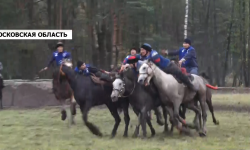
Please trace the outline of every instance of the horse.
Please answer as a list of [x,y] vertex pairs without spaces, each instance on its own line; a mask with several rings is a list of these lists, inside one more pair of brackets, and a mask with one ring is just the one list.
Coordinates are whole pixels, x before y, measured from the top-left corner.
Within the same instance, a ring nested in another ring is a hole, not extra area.
[[[213,122],[215,125],[219,125],[219,120],[216,119],[214,113],[214,111],[212,103],[212,92],[210,88],[208,86],[206,89],[206,102],[208,106],[209,110],[212,115],[212,118]],[[205,84],[209,84],[209,82],[207,80],[210,78],[205,74],[207,73],[204,72],[200,73],[200,76],[203,77],[204,83]],[[181,67],[176,59],[172,59],[171,61],[175,63],[175,64],[179,66],[183,73],[187,75],[189,73],[187,73],[185,68],[181,68]],[[186,108],[182,106],[182,111],[180,111],[180,115],[184,120],[186,117],[185,118]],[[195,105],[198,106],[197,102],[199,101],[196,101]]]
[[112,131],[111,136],[112,138],[115,137],[118,127],[121,121],[120,117],[117,110],[121,106],[124,114],[125,126],[125,128],[123,136],[126,137],[128,136],[128,128],[130,120],[130,118],[128,112],[129,102],[126,98],[122,98],[118,102],[114,103],[112,101],[110,97],[112,90],[112,83],[104,82],[97,82],[97,77],[80,75],[81,74],[75,74],[74,72],[67,64],[63,63],[60,68],[60,78],[66,78],[72,90],[76,101],[80,107],[81,112],[82,114],[82,118],[84,123],[93,134],[101,137],[103,135],[102,134],[96,126],[92,123],[88,121],[88,114],[91,108],[95,106],[99,106],[105,104],[108,108],[111,114],[114,118],[115,120],[115,124]]
[[4,84],[3,79],[1,73],[0,76],[0,109],[3,109],[2,98],[2,91],[4,87]]
[[[181,104],[190,109],[194,111],[196,115],[194,120],[195,126],[199,132],[201,137],[206,135],[206,125],[207,115],[205,106],[206,98],[206,86],[202,77],[191,74],[190,78],[195,87],[197,87],[198,91],[192,91],[190,90],[182,84],[181,84],[171,75],[164,72],[159,68],[152,62],[147,60],[139,69],[139,74],[138,83],[148,86],[150,84],[151,78],[158,91],[162,101],[166,108],[166,109],[170,115],[170,117],[177,129],[185,133],[190,134],[189,128],[183,128],[180,122],[185,126],[192,127],[192,125],[187,124],[185,120],[182,119],[179,115],[179,108]],[[200,103],[202,112],[203,125],[202,127],[201,120],[201,112],[199,108],[195,104],[195,99],[198,99]],[[197,120],[199,117],[199,127]]]
[[[214,114],[214,109],[212,103],[212,90],[208,87],[206,87],[206,102],[210,112],[211,113],[213,122],[215,125],[219,125],[219,120],[217,120]],[[180,115],[184,120],[185,118],[186,108],[184,107],[182,107],[182,111],[180,111]],[[204,84],[209,84],[209,83],[205,77],[207,77],[202,75],[204,74],[201,74],[202,78],[203,76]],[[197,99],[195,105],[198,106],[197,102],[199,101]]]
[[[60,68],[56,68],[53,72],[52,79],[52,86],[53,92],[55,96],[56,99],[60,102],[61,106],[61,120],[63,120],[64,121],[67,117],[66,107],[66,103],[69,98],[70,102],[70,114],[69,125],[74,125],[75,123],[74,119],[76,114],[76,104],[77,104],[74,98],[72,89],[71,88],[68,82],[66,76],[60,77]],[[67,60],[64,60],[65,64]]]
[[142,126],[143,134],[143,138],[145,138],[147,133],[146,130],[146,121],[151,131],[151,136],[152,138],[155,134],[155,130],[152,125],[150,117],[146,113],[153,109],[154,109],[156,113],[157,118],[157,122],[160,126],[165,124],[160,121],[159,117],[159,112],[157,111],[157,107],[160,106],[161,102],[160,102],[159,98],[155,98],[156,94],[151,90],[146,87],[142,86],[137,83],[136,73],[135,75],[133,68],[132,69],[128,63],[125,68],[115,80],[113,83],[113,90],[111,96],[113,102],[117,101],[119,97],[128,97],[131,105],[134,111],[138,117],[138,123],[134,132],[133,137],[138,137],[139,133],[139,129],[140,125]]

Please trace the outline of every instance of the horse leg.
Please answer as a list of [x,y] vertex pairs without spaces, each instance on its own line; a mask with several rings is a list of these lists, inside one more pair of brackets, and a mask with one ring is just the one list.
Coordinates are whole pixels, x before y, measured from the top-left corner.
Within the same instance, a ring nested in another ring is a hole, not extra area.
[[186,107],[182,104],[179,110],[179,112],[180,116],[184,119],[186,119],[185,112],[186,114]]
[[164,124],[164,122],[162,120],[162,116],[160,111],[158,107],[154,107],[155,114],[157,119],[157,123],[161,126],[165,125]]
[[72,103],[71,101],[70,107],[71,117],[70,124],[74,125],[75,123],[75,118],[74,120],[76,113],[76,103]]
[[198,117],[201,122],[201,111],[197,105],[196,106],[196,102],[194,103],[189,103],[185,106],[188,108],[194,111],[195,113],[195,117],[193,123],[193,124],[186,123],[187,126],[191,128],[196,129],[198,132],[200,129],[200,127],[198,121]]
[[190,135],[190,131],[186,128],[183,128],[183,125],[180,125],[179,122],[180,120],[182,124],[186,125],[186,121],[182,119],[179,115],[179,110],[181,102],[181,99],[177,99],[173,104],[174,108],[174,121],[176,125],[177,129],[184,133],[188,135]]
[[147,114],[146,107],[144,106],[141,111],[140,122],[140,123],[142,127],[143,134],[143,138],[146,138],[147,134],[146,127],[146,122]]
[[128,107],[129,109],[129,101],[126,100],[126,102],[122,103],[123,112],[124,114],[125,128],[124,132],[123,137],[128,137],[128,128],[130,120],[129,112]]
[[84,122],[84,123],[93,134],[101,137],[102,135],[102,134],[99,130],[95,125],[88,121],[88,112],[90,111],[91,107],[91,105],[90,104],[86,104],[83,106],[84,105],[80,106],[80,107],[82,114],[82,118]]
[[162,105],[164,119],[165,125],[164,124],[164,129],[163,133],[168,133],[169,132],[167,120],[167,111],[165,107],[163,106]]
[[71,100],[70,106],[70,110],[71,114],[70,124],[75,124],[75,120],[74,120],[76,113],[76,104],[77,104],[75,99],[73,95],[72,95],[70,100]]
[[[139,136],[140,126],[140,119],[141,115],[139,111],[137,111],[134,107],[133,110],[136,114],[138,118],[138,122],[135,129],[134,133],[132,137],[135,138]],[[149,118],[150,120],[150,117]]]
[[215,118],[214,111],[212,103],[212,101],[211,96],[209,99],[207,96],[206,101],[206,102],[208,106],[210,113],[211,111],[213,122],[215,125],[219,125],[219,121]]
[[115,125],[114,126],[111,134],[111,138],[115,137],[115,136],[117,132],[117,130],[121,121],[121,119],[118,113],[117,108],[109,105],[107,105],[108,108],[115,120]]
[[62,106],[61,109],[61,120],[63,120],[63,121],[67,118],[67,114],[66,109],[65,101],[61,102],[63,101],[60,101]]
[[148,116],[147,115],[146,120],[148,125],[151,131],[151,136],[152,138],[155,134],[155,129],[154,129],[152,124],[151,121],[150,117]]
[[205,104],[206,98],[206,94],[205,94],[201,97],[200,101],[200,105],[202,110],[202,114],[203,124],[202,131],[200,132],[200,136],[206,136],[206,128],[207,114]]

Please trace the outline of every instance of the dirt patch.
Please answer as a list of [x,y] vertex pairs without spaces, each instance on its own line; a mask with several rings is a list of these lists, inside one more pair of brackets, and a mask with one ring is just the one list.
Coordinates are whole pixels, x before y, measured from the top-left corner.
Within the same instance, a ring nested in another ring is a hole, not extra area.
[[5,107],[9,107],[28,108],[37,108],[47,106],[57,106],[60,104],[59,103],[55,98],[54,94],[51,93],[50,90],[45,90],[41,89],[29,84],[21,84],[23,85],[19,85],[16,89],[11,86],[6,86],[3,90],[3,106]]

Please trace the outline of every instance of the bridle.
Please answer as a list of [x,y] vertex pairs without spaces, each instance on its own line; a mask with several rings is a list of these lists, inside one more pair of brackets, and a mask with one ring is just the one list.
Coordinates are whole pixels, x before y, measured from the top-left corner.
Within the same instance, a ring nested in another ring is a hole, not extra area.
[[[65,76],[65,74],[62,70],[63,65],[65,65],[72,68],[72,63],[70,62],[65,62],[63,61],[60,66],[59,69],[59,77],[60,75]],[[69,63],[70,63],[70,64],[69,65]]]
[[[67,67],[66,63],[68,62],[62,62],[59,68],[59,72],[57,82],[59,83],[57,83],[60,87],[60,75],[65,76],[66,76],[67,80],[69,81],[70,80],[62,70],[63,65],[66,65]],[[66,91],[68,92],[70,89],[69,85],[68,87],[67,85]],[[73,64],[68,64],[71,65]],[[70,67],[71,67],[71,66],[70,65]]]
[[125,96],[121,95],[121,93],[124,89],[125,91],[125,86],[124,79],[120,79],[123,81],[123,87],[121,89],[117,89],[113,88],[113,91],[118,91],[119,95],[117,96],[120,97],[125,98],[131,96],[135,89],[136,84],[135,83],[134,81],[134,85],[132,90],[129,94]]
[[[145,63],[149,66],[150,69],[151,67],[152,71],[153,72],[154,72],[156,68],[156,65],[153,69],[153,65],[150,64],[150,62]],[[148,76],[149,76],[148,71],[148,67],[145,73],[140,73],[139,71],[139,75],[140,75],[143,74],[141,75],[146,74]]]
[[[135,89],[136,83],[134,82],[133,81],[134,85],[132,91],[127,95],[125,96],[121,95],[121,93],[124,89],[125,91],[125,85],[124,81],[125,79],[124,78],[122,79],[118,77],[117,78],[121,79],[123,83],[123,87],[120,89],[113,88],[113,91],[118,91],[118,95],[119,93],[118,97],[122,97],[123,98],[131,96]],[[121,73],[120,71],[119,73]]]

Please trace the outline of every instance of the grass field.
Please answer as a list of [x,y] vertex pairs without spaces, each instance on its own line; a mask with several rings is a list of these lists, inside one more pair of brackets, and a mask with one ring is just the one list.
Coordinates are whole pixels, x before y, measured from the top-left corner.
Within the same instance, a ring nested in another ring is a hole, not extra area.
[[[67,123],[60,120],[60,108],[43,108],[45,109],[27,110],[5,110],[0,112],[0,150],[242,150],[250,149],[250,117],[248,112],[222,111],[215,111],[215,115],[220,122],[219,126],[213,125],[209,111],[208,114],[208,121],[207,126],[208,134],[206,138],[201,138],[197,135],[190,137],[179,135],[177,131],[175,131],[173,136],[162,135],[163,127],[157,126],[154,115],[153,123],[157,133],[155,137],[145,140],[131,138],[137,120],[135,115],[130,110],[131,124],[129,131],[129,138],[126,139],[122,137],[124,129],[124,121],[122,121],[118,130],[118,133],[115,139],[110,139],[109,136],[114,125],[114,121],[107,109],[92,109],[89,115],[89,120],[98,126],[104,135],[102,138],[97,137],[91,134],[83,124],[79,110],[77,112],[76,125],[68,128]],[[213,104],[228,105],[242,105],[246,106],[250,105],[249,95],[215,95],[213,99]],[[189,112],[187,121],[191,121],[193,118],[193,114]],[[151,135],[148,127],[148,136]],[[120,118],[124,118],[122,114]]]

